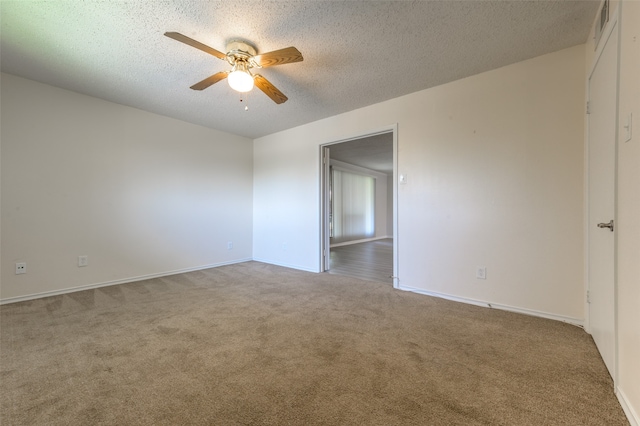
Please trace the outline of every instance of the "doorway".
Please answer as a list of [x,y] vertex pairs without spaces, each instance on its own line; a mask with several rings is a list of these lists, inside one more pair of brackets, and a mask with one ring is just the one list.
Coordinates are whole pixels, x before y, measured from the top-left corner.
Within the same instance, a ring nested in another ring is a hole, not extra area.
[[352,276],[364,279],[392,283],[394,287],[398,287],[397,188],[397,132],[395,125],[376,132],[321,145],[321,251],[321,271]]

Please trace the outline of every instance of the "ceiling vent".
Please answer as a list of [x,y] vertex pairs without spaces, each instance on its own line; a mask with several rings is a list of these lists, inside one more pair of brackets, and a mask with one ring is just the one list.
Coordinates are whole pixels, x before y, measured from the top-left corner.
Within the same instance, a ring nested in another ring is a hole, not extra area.
[[599,17],[596,23],[595,34],[595,49],[597,49],[600,40],[604,29],[606,25],[609,20],[609,0],[605,0],[600,10]]

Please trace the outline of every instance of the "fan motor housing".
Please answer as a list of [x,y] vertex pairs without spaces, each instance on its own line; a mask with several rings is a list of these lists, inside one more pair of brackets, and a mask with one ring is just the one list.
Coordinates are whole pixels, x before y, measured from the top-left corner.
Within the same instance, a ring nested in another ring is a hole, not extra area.
[[244,53],[248,56],[255,56],[257,52],[255,48],[247,43],[243,41],[237,40],[233,40],[227,44],[226,48],[228,53],[228,55],[232,55],[240,53]]

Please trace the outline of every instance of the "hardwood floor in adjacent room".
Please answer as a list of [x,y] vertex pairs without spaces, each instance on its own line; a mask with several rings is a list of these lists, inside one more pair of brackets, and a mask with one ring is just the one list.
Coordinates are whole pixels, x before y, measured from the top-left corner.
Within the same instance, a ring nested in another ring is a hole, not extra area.
[[330,268],[329,273],[350,276],[378,282],[392,283],[393,267],[393,238],[385,239],[330,248]]

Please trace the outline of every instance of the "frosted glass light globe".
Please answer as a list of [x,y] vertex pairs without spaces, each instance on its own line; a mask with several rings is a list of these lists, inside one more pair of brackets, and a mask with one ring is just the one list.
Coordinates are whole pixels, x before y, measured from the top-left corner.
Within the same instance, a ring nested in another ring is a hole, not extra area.
[[231,88],[239,92],[247,92],[251,90],[254,86],[254,82],[253,78],[247,71],[240,69],[234,69],[228,76],[228,82]]

